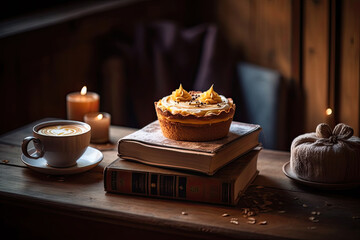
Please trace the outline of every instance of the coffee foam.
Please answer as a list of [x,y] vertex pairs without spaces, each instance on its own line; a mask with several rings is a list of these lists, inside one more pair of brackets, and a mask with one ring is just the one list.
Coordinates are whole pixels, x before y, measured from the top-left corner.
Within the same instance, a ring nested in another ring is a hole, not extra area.
[[39,134],[51,136],[69,136],[76,135],[87,132],[89,130],[85,126],[77,124],[69,124],[67,125],[61,125],[47,126],[42,128],[37,131]]

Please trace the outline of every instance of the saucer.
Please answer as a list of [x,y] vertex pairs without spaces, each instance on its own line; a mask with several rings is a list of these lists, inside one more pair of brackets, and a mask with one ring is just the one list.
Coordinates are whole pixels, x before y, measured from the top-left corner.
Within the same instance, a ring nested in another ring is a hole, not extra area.
[[289,178],[293,180],[298,183],[315,188],[325,190],[345,190],[355,188],[359,186],[360,186],[360,183],[338,183],[340,184],[314,182],[302,179],[296,176],[296,175],[290,167],[290,162],[288,162],[283,165],[282,170],[285,175]]
[[[31,169],[35,170],[35,171],[51,175],[66,175],[79,173],[87,171],[98,165],[103,159],[103,154],[98,150],[92,147],[88,147],[82,156],[79,158],[74,166],[63,168],[57,168],[49,166],[44,158],[34,159],[29,158],[22,154],[21,158],[22,162],[26,165]],[[32,149],[28,152],[30,152],[34,149]]]

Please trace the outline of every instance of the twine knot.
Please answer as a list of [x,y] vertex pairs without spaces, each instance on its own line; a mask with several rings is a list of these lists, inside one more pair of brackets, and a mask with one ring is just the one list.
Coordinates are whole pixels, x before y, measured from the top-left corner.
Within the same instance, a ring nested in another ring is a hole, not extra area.
[[316,137],[320,138],[321,141],[333,144],[337,143],[338,141],[342,141],[348,139],[353,136],[354,130],[349,126],[345,124],[341,123],[337,124],[333,130],[330,127],[330,126],[324,123],[322,123],[317,126],[316,131]]
[[338,137],[336,136],[332,136],[329,138],[329,142],[333,143],[337,143]]

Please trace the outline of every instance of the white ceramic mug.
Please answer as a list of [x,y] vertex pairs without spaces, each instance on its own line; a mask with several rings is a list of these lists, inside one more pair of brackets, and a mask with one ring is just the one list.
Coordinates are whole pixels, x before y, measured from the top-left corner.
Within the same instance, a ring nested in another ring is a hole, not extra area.
[[[56,167],[69,167],[75,165],[77,161],[85,151],[89,145],[91,136],[91,127],[87,124],[83,122],[67,120],[56,120],[52,121],[49,121],[38,124],[33,127],[33,136],[25,137],[22,144],[22,151],[25,156],[33,159],[44,158],[49,166]],[[28,151],[28,145],[32,140],[36,151],[30,155]]]

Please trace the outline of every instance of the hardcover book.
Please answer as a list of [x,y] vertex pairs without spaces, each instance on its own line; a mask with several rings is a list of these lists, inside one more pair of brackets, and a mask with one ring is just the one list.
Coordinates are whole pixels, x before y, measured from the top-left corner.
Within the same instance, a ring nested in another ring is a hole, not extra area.
[[185,200],[228,205],[236,205],[241,195],[257,175],[257,159],[260,148],[256,148],[230,163],[221,169],[213,176],[209,176],[204,174],[170,169],[151,166],[119,158],[109,165],[104,170],[104,187],[107,192],[146,196],[173,199]]
[[248,152],[259,145],[258,139],[261,127],[258,125],[242,123],[233,121],[230,127],[229,134],[225,137],[218,140],[206,142],[198,142],[178,141],[169,139],[163,136],[158,120],[119,140],[118,145],[118,157],[133,160],[147,164],[156,166],[167,167],[178,169],[189,170],[201,172],[212,176],[216,171],[238,157]]

